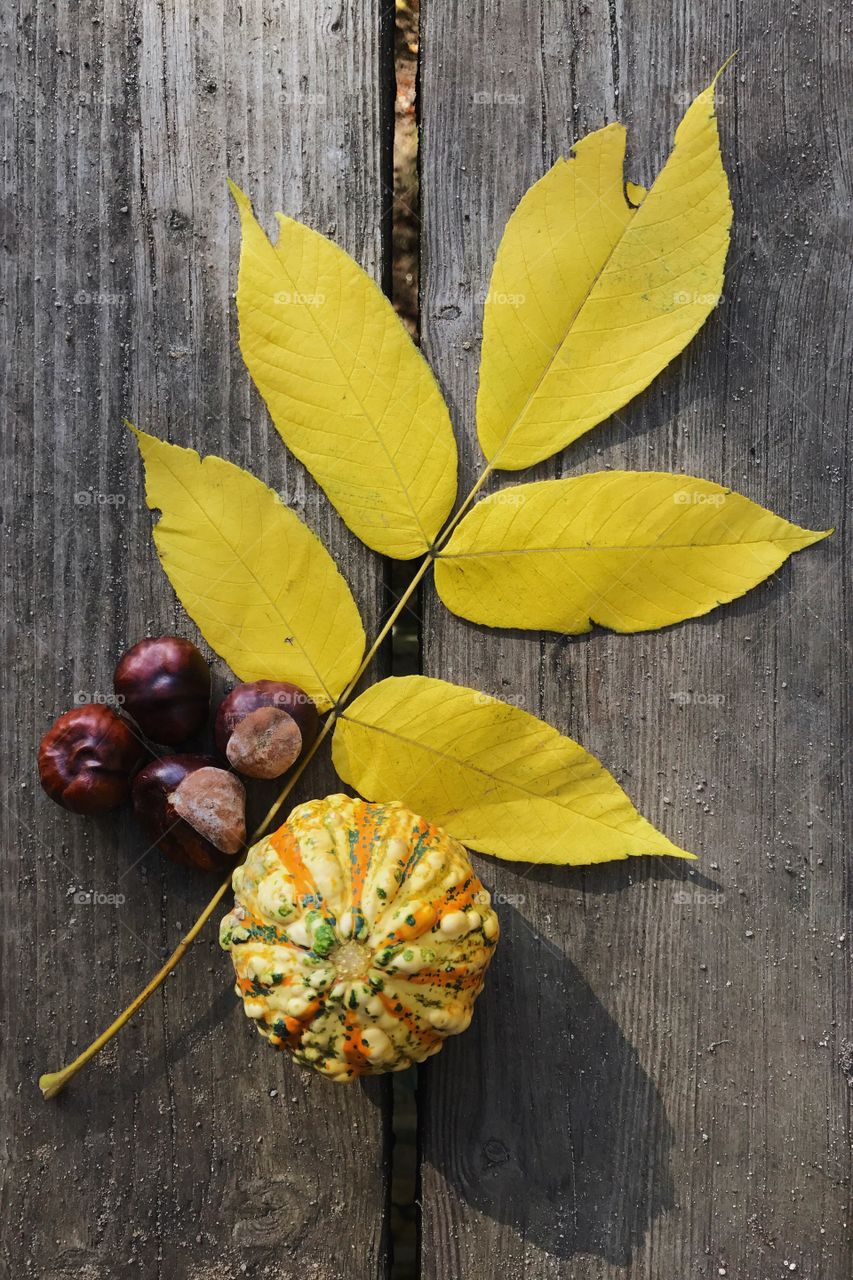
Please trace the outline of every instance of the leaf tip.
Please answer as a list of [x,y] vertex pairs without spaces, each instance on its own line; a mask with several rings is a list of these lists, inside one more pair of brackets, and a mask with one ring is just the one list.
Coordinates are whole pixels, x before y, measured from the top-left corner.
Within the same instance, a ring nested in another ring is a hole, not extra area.
[[245,214],[250,214],[252,210],[251,201],[244,191],[233,181],[230,176],[226,176],[227,185],[240,213],[241,217]]
[[814,545],[833,535],[836,531],[836,527],[832,526],[824,530],[813,530],[803,529],[802,531],[805,536],[802,548]]
[[689,861],[698,861],[698,856],[691,852],[673,845],[671,850],[665,855]]
[[132,434],[140,454],[144,461],[147,448],[162,443],[158,438],[137,427],[127,419],[123,419],[123,424]]
[[690,105],[688,112],[698,104],[706,102],[710,103],[712,116],[716,117],[716,108],[715,95],[717,83],[726,71],[734,59],[738,56],[739,50],[735,50],[726,58],[712,78],[710,82],[696,97]]
[[678,846],[659,830],[655,828],[655,834],[658,838],[653,848],[638,849],[634,856],[645,856],[649,854],[660,857],[673,858],[686,861],[698,861],[697,855]]
[[733,61],[738,56],[740,49],[735,49],[724,61],[714,76],[709,87],[713,90],[716,86],[717,82],[728,68]]
[[[569,152],[569,159],[573,159],[582,154],[587,150],[595,151],[595,149],[600,147],[605,137],[616,138],[623,156],[627,147],[627,127],[620,122],[613,121],[591,132],[576,140],[572,145]],[[552,168],[552,172],[559,165],[567,162],[566,157],[560,157]]]

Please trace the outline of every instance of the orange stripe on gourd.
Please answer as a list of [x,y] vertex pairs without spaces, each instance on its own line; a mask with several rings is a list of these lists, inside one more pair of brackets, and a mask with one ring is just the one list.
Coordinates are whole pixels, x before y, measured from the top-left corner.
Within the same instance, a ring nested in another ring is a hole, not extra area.
[[404,1025],[417,1043],[427,1047],[442,1038],[432,1027],[425,1026],[420,1018],[411,1010],[406,1007],[399,998],[393,998],[384,993],[380,993],[380,999],[387,1013]]
[[292,879],[297,897],[301,899],[312,898],[316,906],[323,900],[316,884],[303,859],[297,838],[288,827],[284,826],[268,838],[270,844],[277,854],[285,869]]
[[351,1011],[347,1010],[344,1019],[344,1038],[342,1049],[345,1060],[355,1074],[363,1074],[370,1066],[369,1060],[361,1047],[362,1041],[362,1029],[356,1017]]
[[[276,989],[291,986],[298,984],[300,987],[304,985],[302,976],[297,973],[290,972],[277,974],[279,979],[270,989]],[[250,990],[253,986],[256,980],[248,977],[239,977],[238,980],[244,990]]]
[[283,1018],[284,1024],[287,1031],[287,1046],[292,1049],[298,1049],[304,1036],[310,1025],[325,1006],[325,997],[321,996],[311,1002],[303,1013],[299,1016],[287,1015]]
[[[243,914],[238,922],[238,926],[248,930],[255,928],[267,930],[271,927],[269,922],[262,916],[243,906]],[[282,936],[280,940],[285,946],[288,940]],[[278,931],[279,925],[273,926]]]
[[417,819],[414,826],[408,831],[408,841],[413,847],[402,869],[401,888],[426,852],[438,843],[439,831],[429,823],[421,819]]
[[476,877],[470,877],[460,886],[451,886],[435,904],[437,915],[441,916],[450,911],[464,911],[481,901],[484,893],[483,886]]
[[450,888],[435,902],[416,908],[375,946],[376,951],[417,940],[440,923],[442,917],[451,911],[466,910],[477,902],[484,891],[482,885],[474,876],[465,881],[463,887],[455,886]]
[[395,929],[388,932],[382,941],[377,944],[374,950],[378,951],[416,940],[432,928],[438,917],[438,912],[436,906],[432,904],[425,904],[415,909],[397,925]]

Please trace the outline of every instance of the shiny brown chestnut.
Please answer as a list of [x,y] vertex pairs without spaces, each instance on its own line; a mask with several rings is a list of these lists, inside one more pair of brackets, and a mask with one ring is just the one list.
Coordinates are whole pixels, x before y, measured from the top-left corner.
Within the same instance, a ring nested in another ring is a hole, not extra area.
[[147,753],[131,726],[110,707],[100,704],[81,704],[62,714],[40,741],[38,756],[38,767],[41,785],[52,800],[71,812],[90,815],[115,809],[127,801],[130,795],[132,776],[142,763]]
[[153,761],[136,776],[132,790],[134,812],[140,824],[167,857],[179,864],[205,870],[222,870],[231,864],[246,843],[245,790],[238,777],[220,767],[215,759],[204,755],[183,754],[169,756]]
[[287,771],[316,737],[319,721],[317,709],[311,698],[296,686],[286,682],[260,680],[236,686],[225,698],[217,711],[214,733],[217,748],[235,769],[246,776],[269,779],[278,778]]
[[174,635],[141,640],[125,653],[114,671],[114,687],[123,709],[139,726],[145,735],[156,742],[175,746],[183,743],[204,726],[209,711],[211,683],[209,667],[200,651],[188,640]]

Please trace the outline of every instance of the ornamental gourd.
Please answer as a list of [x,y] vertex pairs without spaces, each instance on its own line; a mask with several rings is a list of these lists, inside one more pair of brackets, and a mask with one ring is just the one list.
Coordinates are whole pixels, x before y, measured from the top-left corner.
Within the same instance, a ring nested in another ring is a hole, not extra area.
[[371,804],[339,794],[298,806],[279,830],[255,844],[233,876],[235,906],[222,922],[219,942],[231,954],[245,1011],[271,1045],[289,1050],[298,1062],[342,1083],[361,1076],[403,1069],[438,1052],[447,1037],[467,1029],[499,934],[498,919],[461,843],[397,803]]

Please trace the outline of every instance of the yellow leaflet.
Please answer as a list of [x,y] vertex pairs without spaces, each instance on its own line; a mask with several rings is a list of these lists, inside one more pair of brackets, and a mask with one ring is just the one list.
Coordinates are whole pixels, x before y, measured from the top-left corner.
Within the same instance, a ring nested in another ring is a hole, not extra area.
[[614,778],[580,745],[528,713],[470,688],[420,676],[386,679],[368,689],[349,706],[335,728],[332,757],[338,774],[369,800],[398,799],[474,849],[509,860],[561,864],[588,864],[650,853],[691,858],[641,817]]
[[626,201],[624,175],[625,129],[616,123],[589,135],[575,146],[573,158],[560,161],[526,193],[508,223],[497,254],[485,308],[477,411],[478,433],[483,451],[493,466],[513,471],[527,467],[558,451],[629,402],[687,345],[720,299],[732,212],[720,151],[712,85],[691,104],[676,132],[674,149],[649,193],[629,183]]
[[666,473],[613,471],[511,487],[479,502],[460,524],[435,565],[437,593],[450,610],[467,619],[491,626],[584,633],[594,622],[622,633],[659,628],[701,614],[741,595],[775,571],[790,554],[828,536],[796,526],[742,496],[709,481]]
[[457,452],[448,412],[435,379],[382,292],[349,255],[313,230],[279,213],[279,238],[273,246],[254,217],[249,199],[231,183],[241,220],[242,245],[237,294],[241,351],[247,367],[285,444],[310,470],[352,531],[373,550],[402,560],[423,555],[449,514],[456,496]]
[[349,589],[323,545],[292,511],[283,506],[277,495],[249,473],[215,455],[201,459],[195,451],[167,444],[134,428],[145,467],[147,505],[163,513],[152,534],[162,565],[182,604],[209,643],[241,680],[271,679],[291,681],[310,695],[321,710],[328,710],[357,670],[366,639],[358,611]]

